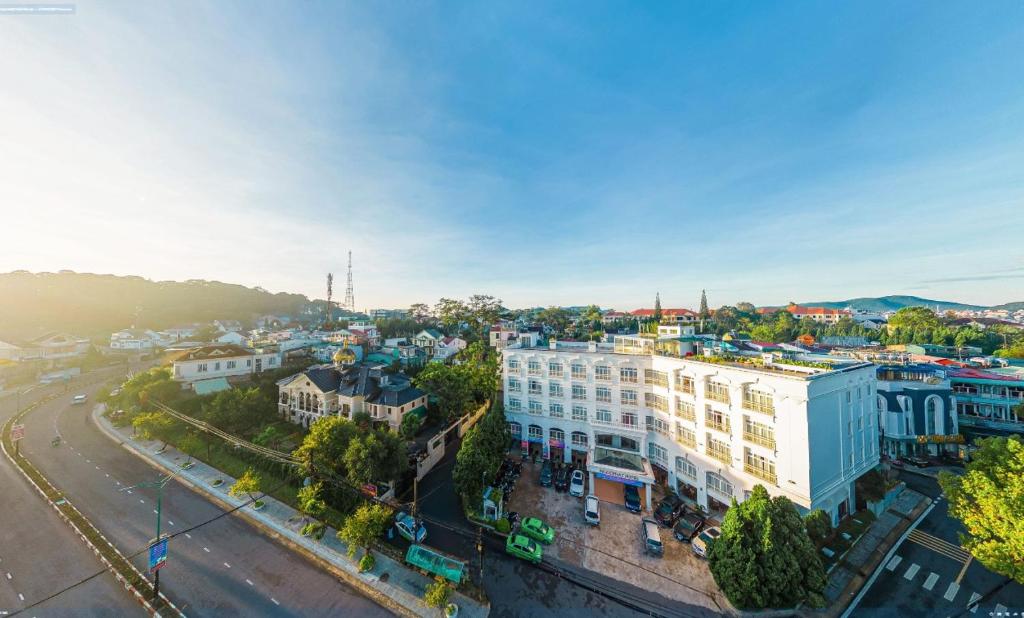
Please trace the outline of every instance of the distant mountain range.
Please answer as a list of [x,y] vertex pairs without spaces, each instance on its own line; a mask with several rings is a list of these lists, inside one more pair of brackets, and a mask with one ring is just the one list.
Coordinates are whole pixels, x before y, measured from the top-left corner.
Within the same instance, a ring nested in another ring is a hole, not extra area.
[[841,301],[803,302],[798,304],[805,306],[814,306],[841,309],[849,308],[854,310],[870,312],[884,312],[895,311],[905,307],[916,306],[926,307],[940,312],[951,311],[1002,309],[1013,311],[1024,309],[1024,302],[1013,302],[995,306],[988,306],[974,305],[955,302],[929,299],[913,296],[891,295],[880,297],[869,297],[855,298]]

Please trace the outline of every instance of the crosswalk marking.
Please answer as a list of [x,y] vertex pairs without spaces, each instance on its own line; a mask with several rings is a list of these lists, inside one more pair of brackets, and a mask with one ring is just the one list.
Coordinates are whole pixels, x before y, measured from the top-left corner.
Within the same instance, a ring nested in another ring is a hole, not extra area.
[[944,599],[948,601],[952,601],[958,592],[960,587],[959,583],[955,582],[951,582],[944,595]]
[[968,607],[970,607],[970,613],[976,613],[978,606],[976,603],[980,598],[981,600],[981,595],[975,592],[972,594],[968,603]]
[[902,560],[902,557],[896,554],[889,562],[886,566],[886,569],[890,571],[895,571],[895,570]]
[[913,563],[907,570],[904,575],[904,578],[908,580],[912,580],[916,575],[920,568],[916,563]]
[[935,584],[939,578],[938,574],[931,572],[922,586],[926,590],[931,591]]
[[994,611],[995,616],[1009,616],[1009,613],[1007,611],[1007,607],[1001,604],[997,604]]
[[949,542],[915,528],[908,534],[907,539],[908,540],[961,563],[965,562],[970,558],[970,554],[962,548]]

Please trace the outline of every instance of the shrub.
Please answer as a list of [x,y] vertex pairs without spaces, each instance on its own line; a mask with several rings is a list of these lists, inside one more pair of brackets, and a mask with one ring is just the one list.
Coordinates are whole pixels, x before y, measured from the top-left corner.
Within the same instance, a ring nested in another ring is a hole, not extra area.
[[830,516],[824,511],[820,509],[815,509],[806,515],[804,520],[808,535],[813,543],[817,546],[821,547],[832,534],[833,528]]
[[856,482],[856,490],[866,501],[875,502],[882,500],[884,498],[886,490],[886,485],[884,477],[876,470],[872,469],[860,477]]
[[435,582],[427,586],[424,593],[424,602],[430,607],[440,608],[446,605],[450,596],[451,589],[447,582],[442,578],[438,577]]
[[366,553],[360,560],[358,564],[358,568],[359,572],[366,572],[374,568],[375,564],[375,558],[371,553]]
[[495,524],[495,529],[500,533],[506,534],[510,532],[511,526],[509,520],[506,518],[500,518]]

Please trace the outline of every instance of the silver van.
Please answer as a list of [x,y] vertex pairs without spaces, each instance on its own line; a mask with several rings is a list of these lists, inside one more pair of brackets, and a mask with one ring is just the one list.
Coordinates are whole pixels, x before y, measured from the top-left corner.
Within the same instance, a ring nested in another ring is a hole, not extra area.
[[589,524],[596,526],[599,526],[600,522],[599,500],[595,495],[591,494],[586,496],[584,509],[585,521]]
[[641,524],[641,534],[644,545],[644,550],[647,554],[659,557],[663,555],[663,546],[660,537],[659,525],[654,519],[643,518]]

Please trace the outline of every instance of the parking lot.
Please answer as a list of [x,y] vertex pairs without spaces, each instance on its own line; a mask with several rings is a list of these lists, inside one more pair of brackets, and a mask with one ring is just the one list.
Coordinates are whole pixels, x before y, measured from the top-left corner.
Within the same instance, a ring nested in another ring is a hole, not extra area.
[[[557,530],[555,544],[544,547],[545,558],[584,568],[659,594],[670,599],[719,613],[730,607],[714,582],[706,563],[692,553],[689,544],[676,541],[670,529],[660,528],[664,552],[662,557],[649,556],[644,551],[641,535],[641,515],[629,512],[623,505],[601,501],[601,524],[597,528],[586,523],[583,514],[583,499],[539,484],[540,464],[523,464],[522,473],[506,511],[517,511],[521,517],[537,516]],[[642,517],[650,517],[652,513],[644,512]]]

